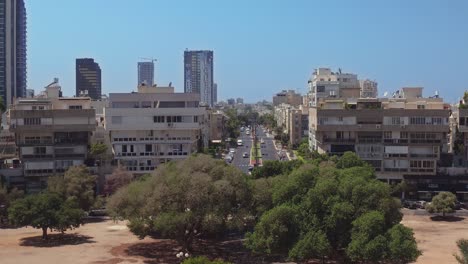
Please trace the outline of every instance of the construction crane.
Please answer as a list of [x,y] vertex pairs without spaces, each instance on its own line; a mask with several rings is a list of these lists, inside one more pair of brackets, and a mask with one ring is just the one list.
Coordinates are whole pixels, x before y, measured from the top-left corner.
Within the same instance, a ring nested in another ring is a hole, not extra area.
[[158,60],[152,57],[150,58],[145,58],[141,57],[138,59],[143,60],[148,60],[154,63],[155,62]]

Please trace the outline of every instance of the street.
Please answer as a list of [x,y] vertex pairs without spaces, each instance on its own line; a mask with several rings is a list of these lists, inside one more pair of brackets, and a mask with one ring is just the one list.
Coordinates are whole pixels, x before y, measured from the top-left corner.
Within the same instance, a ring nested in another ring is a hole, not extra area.
[[[250,151],[252,146],[253,140],[251,136],[252,135],[246,135],[245,132],[241,132],[239,138],[237,139],[242,139],[243,142],[243,146],[238,146],[234,155],[234,158],[231,164],[237,167],[245,173],[248,173],[248,168],[250,163]],[[244,158],[243,155],[244,152],[247,152],[249,155],[247,158]]]
[[[240,133],[240,135],[238,139],[242,139],[243,145],[236,148],[236,150],[232,164],[237,167],[245,173],[248,173],[248,169],[250,162],[250,152],[253,142],[251,135],[246,135],[245,131]],[[276,150],[274,146],[274,140],[271,134],[268,138],[261,128],[259,127],[257,131],[259,142],[263,139],[265,143],[261,145],[261,150],[263,161],[268,160],[278,160],[278,156]],[[244,158],[243,155],[244,152],[248,152],[249,156],[248,158]]]
[[278,155],[274,145],[274,139],[272,135],[271,134],[267,135],[269,136],[269,138],[260,126],[257,130],[257,134],[259,142],[263,139],[265,143],[261,145],[261,151],[262,153],[263,161],[268,160],[278,160]]

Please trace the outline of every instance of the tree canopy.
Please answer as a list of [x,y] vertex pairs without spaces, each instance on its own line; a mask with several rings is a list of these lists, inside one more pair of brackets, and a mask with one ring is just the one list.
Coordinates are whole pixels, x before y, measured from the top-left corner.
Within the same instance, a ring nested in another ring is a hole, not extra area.
[[115,193],[118,189],[129,184],[132,180],[133,179],[133,175],[122,166],[117,166],[119,167],[115,168],[111,175],[109,175],[106,179],[104,188],[104,192],[107,194],[111,194]]
[[461,239],[457,241],[457,246],[460,252],[460,254],[459,255],[455,254],[454,256],[459,264],[468,264],[468,240],[464,239]]
[[344,251],[350,261],[378,262],[393,261],[397,263],[407,263],[415,260],[420,254],[411,230],[399,224],[402,216],[399,210],[401,206],[399,201],[391,197],[391,189],[389,185],[379,181],[375,178],[373,169],[351,153],[344,155],[336,160],[336,164],[330,161],[326,163],[309,162],[294,170],[275,177],[272,187],[270,209],[265,212],[256,225],[253,232],[247,234],[246,246],[256,252],[270,254],[287,253],[291,259],[300,260],[306,260],[314,257],[321,258],[334,255]]
[[48,191],[59,194],[63,199],[72,197],[76,198],[80,208],[86,211],[90,209],[93,204],[95,199],[94,194],[94,189],[96,181],[95,177],[90,174],[88,168],[83,165],[78,166],[73,166],[68,169],[63,176],[57,176],[49,177],[48,182]]
[[128,219],[130,230],[141,238],[158,233],[165,237],[176,239],[186,250],[191,250],[192,242],[198,237],[206,237],[221,234],[228,229],[242,229],[249,211],[251,199],[248,182],[245,175],[238,169],[205,155],[197,155],[182,161],[168,163],[157,168],[150,177],[139,181],[135,181],[119,190],[110,199],[108,203],[108,209],[113,217]]
[[14,224],[20,226],[32,226],[33,228],[42,229],[43,233],[42,238],[47,240],[47,230],[49,229],[63,232],[68,229],[72,229],[78,227],[82,224],[82,220],[84,216],[84,212],[78,207],[78,203],[75,198],[71,198],[64,200],[59,194],[46,192],[44,193],[29,195],[24,198],[15,201],[8,210],[9,216],[9,220]]
[[454,212],[456,197],[453,193],[449,192],[441,192],[432,198],[432,202],[426,206],[426,210],[430,213],[442,213],[445,218],[446,213],[450,213]]

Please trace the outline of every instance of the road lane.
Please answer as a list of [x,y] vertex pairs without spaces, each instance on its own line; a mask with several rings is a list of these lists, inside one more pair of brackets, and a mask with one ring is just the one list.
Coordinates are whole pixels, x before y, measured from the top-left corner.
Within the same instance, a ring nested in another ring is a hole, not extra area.
[[[243,146],[239,146],[236,148],[236,152],[233,159],[232,164],[233,165],[237,167],[245,173],[248,173],[248,168],[250,164],[250,152],[253,141],[251,137],[251,135],[246,135],[245,132],[241,132],[241,133],[238,139],[242,139],[243,141]],[[244,151],[245,152],[249,153],[249,157],[245,158],[243,156]]]

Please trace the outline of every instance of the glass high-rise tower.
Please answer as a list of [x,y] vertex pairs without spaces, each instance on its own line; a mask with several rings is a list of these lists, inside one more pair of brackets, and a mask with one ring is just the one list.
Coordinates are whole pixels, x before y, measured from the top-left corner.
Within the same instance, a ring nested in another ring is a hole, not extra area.
[[215,92],[213,91],[214,87],[213,76],[213,51],[205,50],[192,51],[186,50],[184,53],[184,93],[200,93],[200,102],[205,103],[210,106],[213,106],[214,102],[214,98],[213,96]]
[[27,29],[27,21],[26,10],[24,0],[0,0],[0,95],[3,99],[3,102],[6,108],[13,103],[14,98],[22,97],[26,97],[27,75],[26,61],[27,53],[26,37]]
[[154,84],[154,62],[152,61],[150,62],[138,62],[138,85],[144,84],[148,86],[153,86]]
[[101,69],[98,63],[97,63],[91,58],[77,58],[76,61],[76,96],[88,96],[95,100],[101,99],[102,92],[101,89]]

